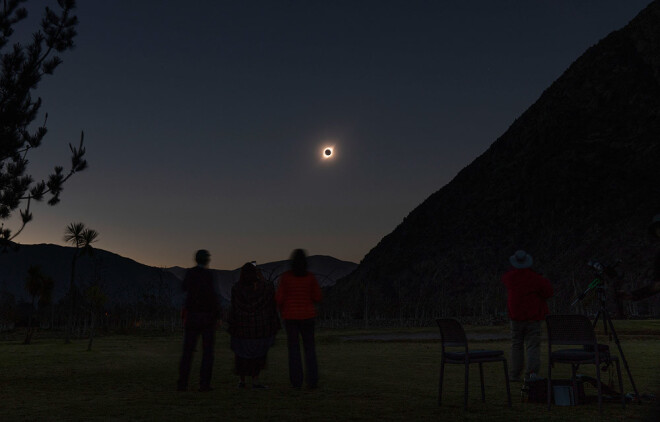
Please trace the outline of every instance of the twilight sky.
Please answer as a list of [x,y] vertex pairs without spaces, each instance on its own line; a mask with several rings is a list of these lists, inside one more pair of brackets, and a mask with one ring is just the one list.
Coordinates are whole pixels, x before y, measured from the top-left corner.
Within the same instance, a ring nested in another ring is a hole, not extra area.
[[[413,209],[483,152],[583,51],[636,16],[651,0],[613,0],[291,1],[193,1],[117,0],[79,2],[77,13],[80,20],[76,49],[63,55],[64,64],[42,82],[35,96],[43,97],[42,115],[48,111],[48,134],[42,146],[30,155],[32,176],[41,180],[55,164],[68,164],[68,142],[78,143],[80,131],[84,130],[90,168],[67,182],[60,205],[35,204],[32,208],[35,219],[17,240],[21,243],[60,243],[68,223],[80,220],[101,233],[97,247],[155,266],[191,266],[195,249],[210,249],[214,268],[233,269],[252,259],[263,262],[286,259],[294,247],[358,262]],[[31,31],[45,4],[56,5],[56,1],[30,0],[30,20],[22,24],[16,42]],[[334,159],[321,161],[322,147],[334,145]]]

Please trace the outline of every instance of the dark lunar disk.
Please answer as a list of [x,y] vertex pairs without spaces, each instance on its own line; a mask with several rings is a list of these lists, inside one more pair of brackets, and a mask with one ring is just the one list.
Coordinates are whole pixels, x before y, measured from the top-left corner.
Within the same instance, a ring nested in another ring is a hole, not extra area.
[[330,149],[326,149],[324,152],[324,153],[326,156],[330,156],[332,154],[332,150]]

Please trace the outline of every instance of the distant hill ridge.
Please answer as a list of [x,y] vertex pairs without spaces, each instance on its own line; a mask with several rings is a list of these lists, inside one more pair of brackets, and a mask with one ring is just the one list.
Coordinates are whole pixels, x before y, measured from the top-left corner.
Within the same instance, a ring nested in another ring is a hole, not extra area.
[[[335,284],[337,280],[348,275],[357,268],[357,264],[350,262],[340,260],[330,256],[318,255],[308,257],[308,270],[316,275],[321,287],[329,287]],[[219,292],[225,301],[229,301],[231,296],[231,288],[238,281],[240,274],[240,268],[233,270],[212,270],[219,287]],[[278,261],[269,263],[258,264],[265,278],[275,283],[281,274],[289,269],[289,261]],[[179,267],[173,267],[167,269],[179,279],[183,279],[186,269]]]
[[608,264],[620,258],[623,281],[635,285],[650,279],[652,257],[660,246],[646,234],[652,216],[660,211],[660,1],[655,0],[622,30],[614,31],[582,55],[480,156],[416,208],[366,255],[355,272],[338,282],[331,290],[326,312],[333,315],[351,314],[356,317],[432,318],[439,315],[491,315],[505,313],[505,293],[498,279],[508,265],[508,258],[516,249],[526,249],[535,259],[535,268],[549,277],[555,286],[556,296],[550,303],[553,311],[570,312],[569,301],[593,279],[586,262],[594,258]]
[[[116,303],[134,303],[157,291],[161,293],[165,291],[175,305],[182,304],[183,297],[180,288],[186,269],[178,267],[166,268],[151,267],[102,249],[94,248],[94,256],[81,256],[76,267],[76,284],[82,288],[98,281],[109,298],[109,305]],[[56,281],[53,296],[56,302],[67,294],[69,286],[72,259],[75,248],[48,244],[20,245],[19,251],[0,254],[0,293],[9,293],[19,300],[27,300],[28,296],[24,286],[28,268],[32,265],[39,265],[43,273],[52,277]],[[321,284],[327,286],[334,284],[338,278],[344,277],[356,268],[357,264],[340,260],[327,256],[310,256],[309,261],[309,269],[317,275]],[[231,286],[237,281],[240,270],[217,270],[213,269],[219,291],[225,303],[230,300]],[[266,277],[275,277],[286,269],[287,261],[259,264]]]

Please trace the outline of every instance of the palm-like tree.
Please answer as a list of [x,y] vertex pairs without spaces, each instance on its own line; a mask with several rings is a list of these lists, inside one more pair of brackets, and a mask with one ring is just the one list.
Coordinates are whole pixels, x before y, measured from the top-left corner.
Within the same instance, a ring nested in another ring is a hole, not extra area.
[[93,251],[91,244],[98,241],[99,233],[95,230],[87,228],[80,222],[69,224],[66,228],[64,237],[64,241],[74,246],[75,250],[72,258],[70,286],[69,293],[69,313],[65,336],[65,342],[70,343],[71,332],[73,324],[74,302],[73,298],[75,286],[75,274],[76,264],[78,257],[84,254],[92,255]]

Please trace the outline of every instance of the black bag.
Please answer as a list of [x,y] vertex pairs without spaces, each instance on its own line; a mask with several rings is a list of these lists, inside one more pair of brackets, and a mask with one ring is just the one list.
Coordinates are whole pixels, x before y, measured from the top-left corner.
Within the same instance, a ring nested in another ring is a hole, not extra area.
[[547,379],[543,378],[527,381],[523,385],[521,392],[521,396],[523,401],[533,403],[547,403]]

